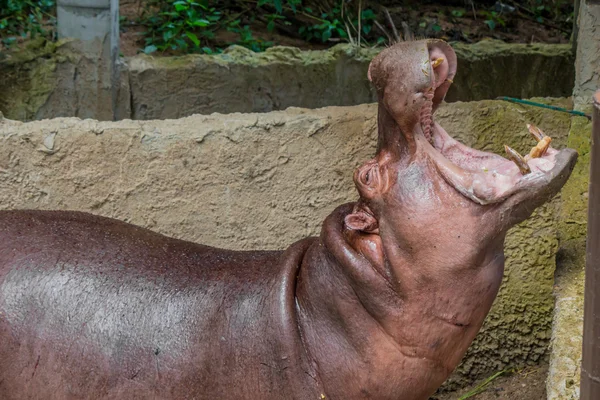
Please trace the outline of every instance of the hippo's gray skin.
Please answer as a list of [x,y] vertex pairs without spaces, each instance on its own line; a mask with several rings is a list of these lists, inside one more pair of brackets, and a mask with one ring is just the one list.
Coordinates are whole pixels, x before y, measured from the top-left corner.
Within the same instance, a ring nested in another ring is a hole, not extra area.
[[506,232],[561,189],[577,159],[575,151],[548,149],[543,157],[529,160],[530,173],[522,176],[515,164],[499,156],[471,149],[453,140],[432,118],[456,72],[456,58],[451,48],[441,40],[398,43],[379,54],[370,65],[369,77],[379,94],[379,142],[376,157],[356,170],[354,178],[360,197],[356,203],[340,206],[324,222],[321,235],[298,242],[284,252],[232,252],[176,240],[115,220],[74,212],[0,211],[0,398],[4,400],[29,399],[341,399],[427,399],[454,370],[480,328],[500,285],[504,267],[503,244]]

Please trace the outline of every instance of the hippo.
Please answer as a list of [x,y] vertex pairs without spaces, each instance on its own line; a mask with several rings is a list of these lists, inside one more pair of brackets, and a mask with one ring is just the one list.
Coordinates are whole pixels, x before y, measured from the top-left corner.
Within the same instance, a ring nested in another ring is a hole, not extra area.
[[456,141],[433,119],[458,69],[455,52],[440,39],[398,42],[382,51],[369,65],[368,77],[378,95],[378,142],[375,157],[357,168],[353,177],[359,196],[356,202],[339,206],[323,222],[320,236],[299,240],[284,251],[230,251],[170,238],[127,223],[79,212],[14,210],[0,211],[0,398],[4,400],[31,399],[335,399],[422,400],[436,391],[457,366],[482,325],[501,284],[504,265],[503,245],[507,231],[556,194],[567,180],[578,156],[572,149],[555,150],[542,130],[529,126],[537,144],[525,157],[506,146],[507,157],[473,149]]

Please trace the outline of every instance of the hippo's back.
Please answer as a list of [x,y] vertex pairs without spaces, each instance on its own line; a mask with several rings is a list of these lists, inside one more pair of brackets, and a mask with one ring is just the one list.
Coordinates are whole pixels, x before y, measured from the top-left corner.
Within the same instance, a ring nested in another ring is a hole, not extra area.
[[[264,349],[277,345],[277,339],[269,335],[269,297],[278,292],[289,293],[281,277],[286,275],[281,252],[240,252],[228,251],[169,238],[135,226],[114,220],[77,212],[0,211],[0,399],[45,398],[202,398],[229,396],[224,390],[230,380],[222,371],[231,371],[231,383],[239,379],[237,371],[251,359],[259,360],[266,355]],[[263,381],[263,372],[245,371],[244,375]]]

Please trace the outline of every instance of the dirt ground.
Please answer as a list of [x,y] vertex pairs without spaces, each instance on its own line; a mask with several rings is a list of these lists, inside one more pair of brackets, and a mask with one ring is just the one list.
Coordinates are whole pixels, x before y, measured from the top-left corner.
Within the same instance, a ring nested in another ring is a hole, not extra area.
[[548,366],[542,366],[535,368],[529,368],[510,374],[500,376],[492,381],[482,393],[471,396],[467,394],[477,387],[482,382],[479,382],[470,387],[462,389],[455,393],[447,394],[437,397],[437,400],[496,400],[500,399],[513,400],[546,400],[546,379],[548,371]]

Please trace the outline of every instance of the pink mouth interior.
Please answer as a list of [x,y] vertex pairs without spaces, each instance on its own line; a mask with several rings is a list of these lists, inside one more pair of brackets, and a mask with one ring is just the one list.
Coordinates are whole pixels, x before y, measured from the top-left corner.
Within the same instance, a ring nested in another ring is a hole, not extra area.
[[[439,98],[439,94],[435,91],[446,81],[448,68],[442,65],[430,74],[432,83],[431,89],[424,93],[425,101],[420,113],[420,126],[423,136],[441,158],[434,156],[434,162],[441,163],[451,176],[447,177],[452,181],[461,183],[470,182],[471,187],[456,187],[460,192],[483,204],[499,201],[512,193],[519,186],[535,179],[555,167],[557,150],[549,148],[542,157],[532,159],[527,162],[532,172],[524,176],[516,164],[508,159],[496,154],[477,150],[462,144],[454,139],[438,124],[433,119],[434,97]],[[522,139],[531,141],[532,147],[535,143],[528,134]],[[437,54],[431,54],[432,60],[440,56]]]

